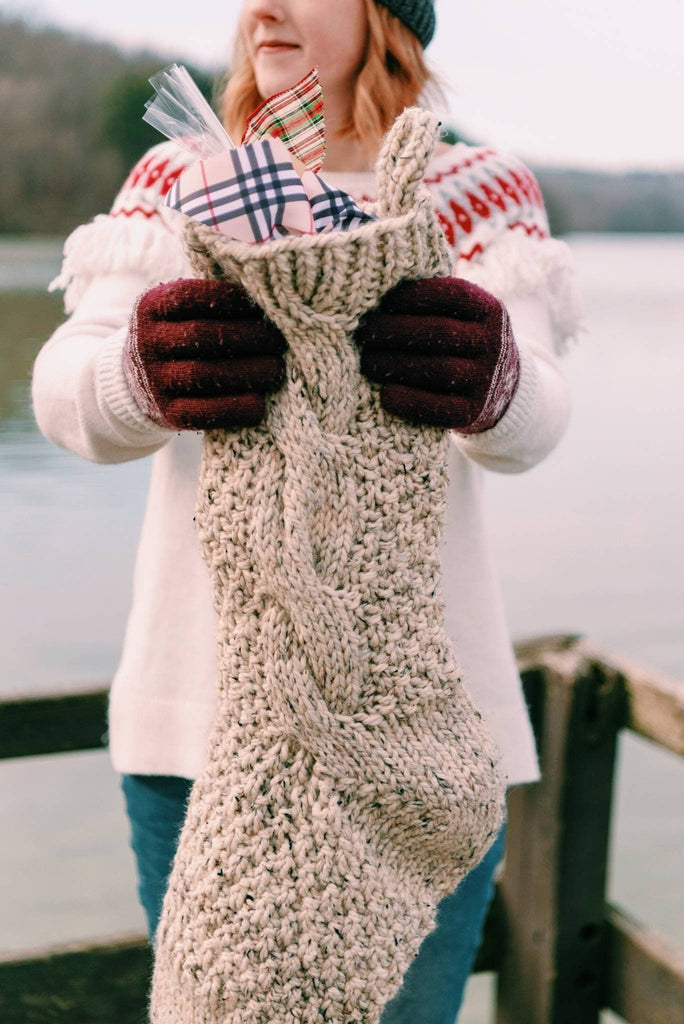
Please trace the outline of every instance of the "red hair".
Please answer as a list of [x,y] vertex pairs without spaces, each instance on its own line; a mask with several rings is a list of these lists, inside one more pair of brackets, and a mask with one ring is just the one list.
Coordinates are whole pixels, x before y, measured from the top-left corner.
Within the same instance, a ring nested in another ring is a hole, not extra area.
[[[338,137],[358,140],[370,155],[374,157],[383,135],[406,107],[414,106],[427,86],[439,87],[434,76],[425,63],[423,49],[416,35],[385,7],[376,4],[375,0],[365,0],[367,16],[368,32],[365,53],[356,78],[351,114],[348,122],[338,131]],[[241,139],[247,118],[263,99],[258,92],[253,69],[241,39],[238,35],[232,68],[227,78],[220,105],[223,122],[229,133],[237,140]]]

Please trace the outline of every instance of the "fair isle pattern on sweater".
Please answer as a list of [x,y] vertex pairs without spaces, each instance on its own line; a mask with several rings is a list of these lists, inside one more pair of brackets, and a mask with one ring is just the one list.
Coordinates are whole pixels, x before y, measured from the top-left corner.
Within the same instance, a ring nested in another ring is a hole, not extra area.
[[193,161],[192,156],[173,143],[167,142],[155,146],[144,155],[132,169],[114,201],[110,214],[113,218],[143,218],[150,219],[159,216],[159,208],[163,199],[171,189],[180,175]]
[[[553,325],[556,351],[562,353],[581,328],[582,312],[574,281],[571,255],[565,243],[551,238],[542,195],[533,173],[517,158],[491,149],[458,143],[434,161],[425,182],[453,257],[452,275],[469,279],[506,302],[510,295],[545,292]],[[110,215],[96,217],[94,223],[77,228],[67,242],[63,270],[49,288],[66,288],[65,307],[71,312],[83,292],[95,252],[102,254],[103,270],[145,269],[151,281],[167,280],[187,274],[181,252],[169,243],[159,212],[166,194],[192,158],[168,141],[151,149],[134,167],[114,203]],[[372,202],[374,196],[361,194],[353,198]]]
[[[453,256],[452,273],[480,285],[505,303],[514,298],[543,294],[551,319],[556,354],[562,354],[584,329],[582,304],[576,288],[572,256],[567,244],[550,237],[541,193],[533,174],[520,160],[492,149],[457,143],[431,163],[427,183]],[[181,247],[173,244],[170,237],[175,229],[162,222],[163,198],[192,158],[174,143],[166,142],[152,148],[132,170],[117,197],[110,213],[96,216],[92,222],[78,227],[66,240],[62,270],[50,285],[50,290],[65,289],[65,311],[74,311],[93,276],[120,272],[141,274],[152,284],[188,275],[188,266]],[[356,200],[371,200],[367,175],[362,186],[351,181],[347,187]]]
[[444,625],[439,556],[447,485],[448,432],[412,426],[383,412],[377,387],[362,376],[353,334],[360,317],[400,280],[448,275],[451,259],[421,176],[436,135],[437,120],[425,111],[409,110],[397,121],[378,162],[379,221],[352,232],[290,238],[256,247],[233,242],[202,225],[189,225],[185,241],[195,272],[240,281],[288,339],[286,386],[271,399],[266,424],[236,432],[212,431],[206,434],[196,514],[199,537],[212,578],[218,619],[219,703],[205,764],[193,787],[157,931],[150,1017],[153,1024],[376,1024],[424,938],[434,927],[437,904],[483,856],[499,830],[505,809],[505,783],[499,753],[462,683]]
[[[473,261],[482,256],[490,243],[507,231],[514,231],[539,239],[549,238],[549,227],[542,195],[534,175],[519,159],[487,147],[474,148],[460,143],[452,148],[453,157],[444,170],[436,171],[423,181],[431,193],[445,237],[457,260]],[[110,215],[115,218],[126,217],[151,218],[157,216],[163,199],[192,158],[171,143],[163,143],[148,152],[131,171],[113,205]],[[375,197],[364,196],[371,202]]]
[[501,154],[490,148],[466,148],[466,155],[450,164],[446,170],[427,177],[425,183],[433,195],[439,219],[450,247],[455,250],[457,259],[470,261],[483,254],[491,242],[505,231],[515,231],[541,239],[549,238],[549,227],[543,198],[535,176],[522,162],[511,156]]
[[[472,147],[459,142],[446,154],[450,159],[445,168],[426,176],[424,183],[430,191],[447,242],[454,253],[455,262],[469,263],[480,259],[491,244],[509,232],[540,240],[549,240],[550,232],[544,201],[536,177],[527,166],[516,158],[487,147]],[[363,200],[372,203],[374,196],[364,195]]]

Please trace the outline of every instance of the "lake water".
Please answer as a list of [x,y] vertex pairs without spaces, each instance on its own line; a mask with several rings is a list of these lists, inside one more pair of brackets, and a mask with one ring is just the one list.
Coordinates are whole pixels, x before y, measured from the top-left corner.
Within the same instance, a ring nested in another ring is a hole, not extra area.
[[[514,636],[576,631],[684,680],[684,481],[684,288],[684,236],[580,236],[570,238],[585,301],[589,333],[565,360],[575,403],[572,424],[557,450],[540,466],[520,476],[487,475],[489,524]],[[149,460],[116,466],[94,466],[49,445],[35,429],[27,398],[34,355],[61,317],[60,298],[41,291],[59,265],[59,242],[42,240],[0,240],[0,469],[3,478],[0,533],[0,693],[45,691],[57,686],[109,680],[116,666],[131,589],[132,566],[149,473]],[[0,764],[0,791],[6,835],[0,879],[0,952],[142,928],[122,800],[105,752]],[[621,736],[609,888],[609,897],[684,947],[684,895],[681,854],[684,843],[684,764],[645,741],[627,735]],[[459,1024],[484,1024],[492,978],[472,978]]]

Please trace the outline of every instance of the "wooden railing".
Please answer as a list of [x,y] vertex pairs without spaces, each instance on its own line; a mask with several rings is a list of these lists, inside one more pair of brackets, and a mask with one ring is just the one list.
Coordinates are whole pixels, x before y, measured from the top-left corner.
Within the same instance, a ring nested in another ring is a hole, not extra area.
[[[629,729],[684,757],[684,685],[619,657],[582,638],[562,636],[517,644],[517,655],[541,760],[542,781],[509,790],[506,853],[474,970],[497,972],[495,1024],[597,1024],[601,1009],[608,1008],[631,1024],[684,1024],[684,956],[653,931],[606,902],[605,889],[617,735],[622,728]],[[5,1024],[99,1024],[143,1024],[152,964],[150,948],[142,934],[0,957],[0,1020]],[[0,702],[0,759],[98,748],[106,745],[107,688]]]

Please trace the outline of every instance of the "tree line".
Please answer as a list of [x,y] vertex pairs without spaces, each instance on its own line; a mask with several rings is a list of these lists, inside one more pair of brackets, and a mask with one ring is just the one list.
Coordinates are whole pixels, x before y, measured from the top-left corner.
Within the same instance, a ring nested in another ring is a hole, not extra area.
[[[144,102],[153,93],[147,78],[173,59],[150,51],[127,55],[115,47],[51,27],[40,26],[0,13],[0,137],[2,149],[0,184],[0,234],[63,234],[107,209],[135,160],[162,137],[142,120]],[[532,166],[543,191],[554,235],[585,231],[684,232],[684,173],[629,172],[624,174]],[[215,95],[219,80],[203,68],[189,69],[207,97]],[[459,138],[457,129],[452,130],[451,139]]]
[[[51,27],[38,26],[0,14],[0,143],[2,150],[0,181],[0,234],[64,234],[99,213],[107,211],[132,165],[147,148],[163,140],[161,135],[142,120],[145,101],[154,93],[147,79],[173,58],[145,51],[128,56],[115,47]],[[213,93],[214,77],[199,68],[189,69],[205,94]]]

